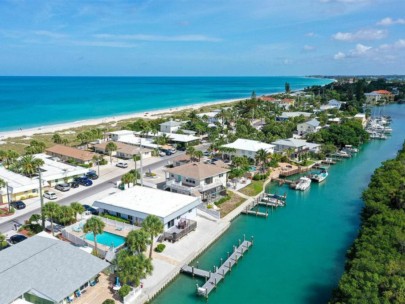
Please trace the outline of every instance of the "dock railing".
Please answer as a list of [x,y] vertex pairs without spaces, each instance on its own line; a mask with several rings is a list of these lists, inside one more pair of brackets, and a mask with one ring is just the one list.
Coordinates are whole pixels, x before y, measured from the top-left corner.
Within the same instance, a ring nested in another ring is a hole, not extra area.
[[164,232],[163,235],[163,239],[171,242],[175,242],[179,240],[190,232],[195,230],[197,226],[197,222],[192,220],[186,219],[185,222],[186,222],[186,226],[184,228],[180,229],[176,229],[176,231],[172,232]]

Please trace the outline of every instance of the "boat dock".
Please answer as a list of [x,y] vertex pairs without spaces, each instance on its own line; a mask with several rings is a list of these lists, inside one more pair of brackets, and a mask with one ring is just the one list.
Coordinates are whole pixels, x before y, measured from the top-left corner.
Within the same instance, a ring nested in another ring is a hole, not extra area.
[[226,274],[231,271],[233,266],[237,264],[239,259],[246,253],[253,244],[253,236],[250,241],[246,240],[244,235],[244,241],[239,240],[239,246],[233,246],[233,251],[231,255],[228,251],[228,258],[223,262],[222,257],[220,267],[214,266],[214,272],[204,270],[197,267],[186,265],[180,270],[184,273],[203,278],[207,281],[205,283],[201,288],[197,283],[197,294],[204,297],[208,298],[210,292],[214,290],[217,286],[220,281],[225,279]]
[[254,210],[253,209],[258,206],[263,206],[268,207],[275,208],[286,205],[286,195],[282,196],[274,194],[270,194],[264,193],[262,195],[257,198],[251,203],[243,210],[242,211],[243,214],[252,215],[268,218],[269,213],[267,209],[266,212],[259,211],[258,209]]

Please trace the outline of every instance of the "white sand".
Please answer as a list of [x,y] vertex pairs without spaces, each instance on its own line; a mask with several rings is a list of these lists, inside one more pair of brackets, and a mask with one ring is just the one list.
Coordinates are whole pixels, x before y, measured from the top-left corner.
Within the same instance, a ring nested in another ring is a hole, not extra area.
[[85,126],[97,125],[105,123],[112,123],[117,122],[123,120],[135,118],[158,118],[164,116],[163,114],[168,114],[179,111],[189,109],[197,109],[206,106],[218,104],[224,104],[247,99],[248,97],[243,98],[210,102],[196,104],[171,108],[151,111],[147,112],[138,112],[130,114],[100,118],[83,120],[79,121],[65,123],[32,128],[19,130],[7,131],[0,132],[0,140],[17,137],[26,136],[31,136],[35,134],[54,133],[58,131]]

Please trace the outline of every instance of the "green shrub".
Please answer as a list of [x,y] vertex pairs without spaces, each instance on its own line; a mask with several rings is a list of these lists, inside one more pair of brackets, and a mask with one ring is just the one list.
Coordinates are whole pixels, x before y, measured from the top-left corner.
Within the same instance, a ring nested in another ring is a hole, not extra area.
[[111,299],[108,299],[104,301],[103,300],[102,304],[115,304],[115,301]]
[[131,287],[130,286],[125,284],[125,285],[122,286],[119,290],[119,294],[121,298],[123,298],[129,294],[131,290]]
[[15,213],[15,208],[13,207],[10,208],[10,213],[13,214]]
[[257,181],[262,180],[264,180],[268,178],[269,174],[270,173],[267,173],[263,174],[256,174],[253,176],[253,180]]
[[220,205],[229,200],[231,198],[228,194],[222,198],[216,202],[215,201],[215,205],[219,206]]
[[155,251],[160,253],[164,251],[165,247],[166,247],[165,244],[158,244],[155,249]]
[[104,213],[106,214],[100,214],[100,216],[106,218],[114,220],[120,222],[130,224],[130,221],[126,219],[112,215],[108,214]]

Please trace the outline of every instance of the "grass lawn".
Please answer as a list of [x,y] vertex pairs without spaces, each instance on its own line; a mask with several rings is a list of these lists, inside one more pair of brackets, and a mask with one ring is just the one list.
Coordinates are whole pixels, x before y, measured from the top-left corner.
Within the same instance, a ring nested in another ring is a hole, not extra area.
[[220,207],[221,216],[222,218],[228,214],[243,203],[245,200],[245,199],[234,193],[230,191],[228,191],[228,193],[229,199],[216,206]]
[[239,191],[242,193],[249,196],[255,196],[259,194],[263,189],[263,187],[264,181],[256,181],[252,180],[252,181],[249,185]]

